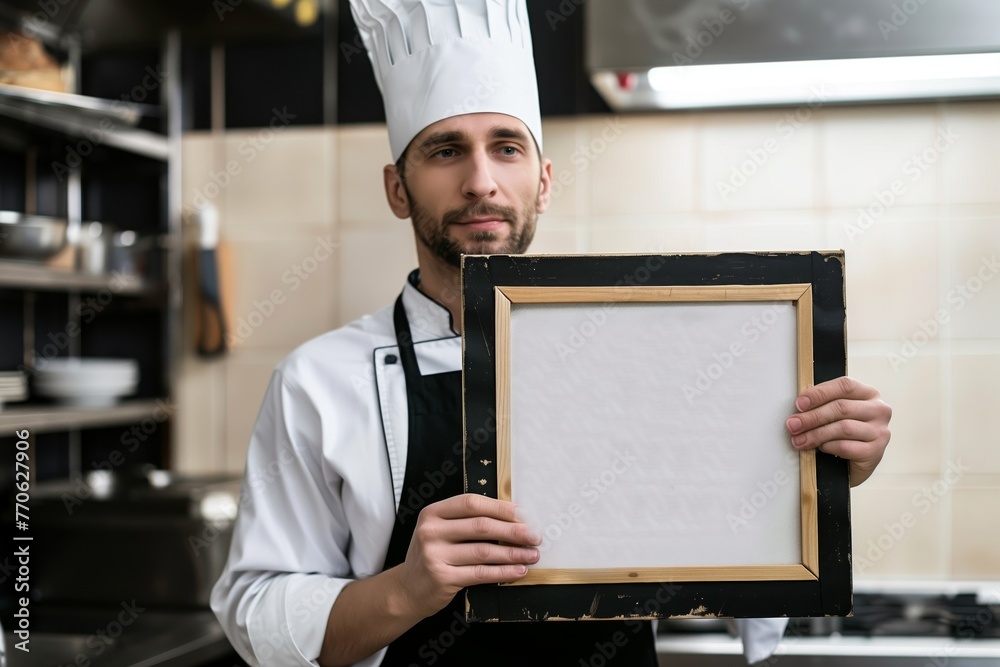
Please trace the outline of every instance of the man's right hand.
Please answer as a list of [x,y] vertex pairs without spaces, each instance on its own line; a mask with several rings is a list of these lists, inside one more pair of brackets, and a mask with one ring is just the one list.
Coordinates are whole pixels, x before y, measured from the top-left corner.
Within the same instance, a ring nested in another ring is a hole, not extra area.
[[319,660],[320,667],[339,667],[353,664],[387,645],[421,620],[443,609],[462,588],[477,584],[514,582],[527,574],[527,566],[538,561],[541,536],[516,518],[513,503],[467,493],[425,507],[419,514],[405,562],[374,576],[353,582],[344,587],[331,610]]
[[430,616],[446,606],[462,588],[479,584],[515,582],[527,573],[527,566],[538,561],[541,535],[516,517],[513,503],[474,494],[462,494],[427,506],[420,512],[404,563],[399,566],[405,598],[410,601],[412,612],[422,617]]

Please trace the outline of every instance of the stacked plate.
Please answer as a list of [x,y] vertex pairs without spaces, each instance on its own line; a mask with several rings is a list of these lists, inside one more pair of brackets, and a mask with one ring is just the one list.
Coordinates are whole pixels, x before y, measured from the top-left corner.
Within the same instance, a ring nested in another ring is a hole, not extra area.
[[38,395],[55,399],[65,405],[76,407],[105,407],[113,405],[122,397],[134,393],[138,384],[138,362],[130,359],[51,359],[38,368],[34,383],[35,391]]
[[22,401],[27,398],[27,386],[26,377],[20,372],[15,371],[11,372],[0,372],[0,409],[5,402],[13,402]]

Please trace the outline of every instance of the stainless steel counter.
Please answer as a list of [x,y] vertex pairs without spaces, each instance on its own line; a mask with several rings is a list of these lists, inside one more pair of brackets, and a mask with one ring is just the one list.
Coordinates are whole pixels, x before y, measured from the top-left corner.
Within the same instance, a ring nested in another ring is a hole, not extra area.
[[[984,667],[1000,667],[1000,629],[997,624],[1000,608],[1000,581],[904,580],[860,580],[855,582],[854,616],[847,618],[793,619],[773,659],[763,664],[781,667]],[[660,665],[678,667],[746,667],[741,640],[725,633],[725,627],[710,627],[701,618],[686,626],[670,620],[656,639]]]
[[[1000,639],[984,639],[962,640],[947,638],[908,637],[791,637],[783,640],[771,664],[786,667],[935,667],[946,664],[950,667],[980,667],[1000,665]],[[741,640],[722,634],[656,637],[660,665],[664,667],[746,667]]]
[[91,609],[84,612],[77,610],[51,611],[38,614],[30,636],[30,654],[15,648],[16,638],[10,632],[5,635],[7,650],[8,667],[53,667],[61,665],[77,665],[98,664],[102,667],[194,667],[227,655],[232,651],[230,645],[212,612],[208,610],[173,612],[145,610],[135,616],[128,625],[117,622],[121,609]]

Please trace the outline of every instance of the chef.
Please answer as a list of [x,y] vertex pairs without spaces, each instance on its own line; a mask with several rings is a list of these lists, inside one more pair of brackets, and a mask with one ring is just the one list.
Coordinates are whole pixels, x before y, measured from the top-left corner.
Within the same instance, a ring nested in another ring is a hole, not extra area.
[[[536,664],[539,649],[557,650],[562,659],[537,664],[586,665],[614,637],[615,657],[601,656],[600,664],[642,667],[657,665],[650,623],[605,621],[467,625],[460,590],[473,584],[517,581],[538,558],[542,535],[521,521],[512,504],[463,492],[459,263],[462,254],[524,253],[550,198],[552,166],[544,157],[533,56],[524,0],[352,0],[352,8],[383,95],[394,164],[384,167],[385,192],[394,215],[412,221],[419,264],[392,305],[302,345],[277,367],[267,390],[249,446],[243,492],[227,567],[213,590],[211,603],[234,647],[250,665],[447,665],[476,666]],[[888,442],[890,411],[874,389],[846,377],[811,388],[799,396],[787,425],[794,448],[816,448],[851,460],[852,484],[870,476]],[[781,620],[761,619],[741,622],[748,659],[761,659],[773,652],[785,623]]]

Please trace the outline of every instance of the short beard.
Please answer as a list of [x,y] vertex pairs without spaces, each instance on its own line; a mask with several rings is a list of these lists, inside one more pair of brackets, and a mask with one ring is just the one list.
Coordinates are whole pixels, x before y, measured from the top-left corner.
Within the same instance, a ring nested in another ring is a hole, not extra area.
[[[460,268],[462,254],[521,254],[525,252],[533,239],[537,223],[537,213],[530,205],[519,211],[515,208],[480,201],[463,208],[446,212],[440,221],[434,219],[430,213],[416,202],[404,183],[411,206],[411,217],[414,230],[419,240],[438,257],[451,266]],[[479,231],[471,233],[471,239],[476,245],[465,250],[446,233],[451,224],[465,219],[493,214],[511,224],[511,233],[502,247],[491,252],[489,247],[500,238],[494,231]]]

